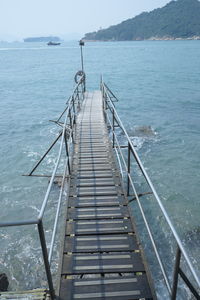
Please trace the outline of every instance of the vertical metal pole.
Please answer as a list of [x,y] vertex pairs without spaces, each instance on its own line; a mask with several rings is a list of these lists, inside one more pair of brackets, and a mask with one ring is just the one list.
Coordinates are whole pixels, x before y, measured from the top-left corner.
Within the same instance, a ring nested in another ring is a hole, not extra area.
[[[80,45],[81,55],[81,62],[82,72],[84,72],[84,68],[83,57],[83,52],[82,48],[84,45],[84,41],[80,40],[79,45]],[[85,80],[84,82],[84,93],[86,91]]]
[[114,108],[112,111],[112,128],[113,142],[113,149],[115,146],[115,137],[114,133],[115,127],[115,121],[114,112]]
[[[69,108],[69,118],[71,131],[73,129],[73,125],[71,112],[71,108]],[[72,132],[72,139],[73,137],[73,130]]]
[[83,46],[84,46],[84,42],[82,41],[79,42],[81,53],[81,63],[82,71],[84,71],[83,57],[82,45]]
[[102,83],[101,89],[102,87],[102,91],[103,103],[103,107],[105,119],[106,125],[107,123],[107,116],[106,107],[106,103],[105,92],[103,84]]
[[48,252],[47,250],[45,236],[43,226],[42,220],[40,220],[38,224],[38,229],[41,245],[43,257],[46,273],[48,283],[49,287],[50,295],[52,300],[55,299],[55,293],[54,291],[52,277],[49,263],[48,256]]
[[81,82],[81,89],[82,99],[80,100],[84,100],[84,94],[86,90],[85,82],[85,78],[82,84]]
[[72,122],[71,109],[70,107],[69,110],[69,116],[70,124],[71,130],[73,126]]
[[66,129],[64,134],[65,140],[65,144],[67,159],[68,171],[69,175],[71,172],[69,160],[69,152],[67,140]]
[[78,99],[78,102],[80,100],[79,93],[81,93],[81,91],[79,91],[79,86],[78,86],[76,91],[76,95],[75,100]]
[[173,280],[173,284],[172,291],[171,300],[175,300],[176,298],[177,291],[178,281],[179,269],[181,256],[181,252],[179,246],[177,246],[176,258],[175,263],[174,271]]
[[74,139],[73,130],[72,131],[73,127],[72,118],[71,113],[71,109],[69,109],[69,113],[70,125],[72,132],[71,130],[72,140],[73,144],[74,143]]
[[73,112],[73,117],[74,115],[73,120],[73,124],[77,123],[76,122],[76,114],[75,107],[75,103],[74,94],[72,98]]
[[131,195],[130,194],[130,181],[129,177],[130,173],[130,144],[128,141],[128,167],[127,182],[127,196]]

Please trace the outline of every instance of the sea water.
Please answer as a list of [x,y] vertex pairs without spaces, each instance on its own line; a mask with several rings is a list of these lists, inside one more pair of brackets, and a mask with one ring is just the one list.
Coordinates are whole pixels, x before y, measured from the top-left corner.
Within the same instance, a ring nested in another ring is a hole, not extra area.
[[[200,215],[199,200],[200,190],[200,137],[200,41],[143,41],[141,42],[101,42],[87,43],[83,49],[84,55],[84,67],[87,77],[87,90],[99,89],[100,75],[120,100],[117,104],[117,110],[160,197],[181,239],[198,274],[200,274],[199,262],[200,230],[199,219]],[[33,178],[20,176],[28,173],[36,162],[56,137],[59,130],[50,120],[58,117],[74,87],[74,74],[81,68],[80,51],[77,42],[68,42],[56,47],[49,47],[42,43],[0,43],[0,167],[0,222],[34,219],[38,215],[48,182],[46,178]],[[36,228],[32,226],[1,229],[0,273],[4,272],[8,275],[11,289],[23,289],[39,287],[43,284],[42,256]],[[159,252],[167,257],[174,251],[174,244],[170,242],[171,236],[164,223],[162,231],[164,235],[160,240],[159,230],[163,222],[161,213],[152,206],[151,211],[147,202],[147,208],[154,224],[154,237],[160,245]],[[56,205],[53,196],[47,210],[46,234],[48,244]],[[48,156],[42,171],[50,172],[55,162],[56,154],[53,150]],[[156,277],[159,298],[163,300],[164,290]],[[59,189],[55,185],[53,195],[57,195]],[[183,292],[180,299],[188,299]],[[57,264],[55,259],[55,269]]]

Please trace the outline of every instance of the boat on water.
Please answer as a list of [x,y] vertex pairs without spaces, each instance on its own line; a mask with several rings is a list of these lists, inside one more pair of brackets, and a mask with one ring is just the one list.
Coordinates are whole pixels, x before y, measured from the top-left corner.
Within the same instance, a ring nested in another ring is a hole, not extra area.
[[56,46],[62,44],[59,42],[54,42],[50,41],[46,44],[49,46]]

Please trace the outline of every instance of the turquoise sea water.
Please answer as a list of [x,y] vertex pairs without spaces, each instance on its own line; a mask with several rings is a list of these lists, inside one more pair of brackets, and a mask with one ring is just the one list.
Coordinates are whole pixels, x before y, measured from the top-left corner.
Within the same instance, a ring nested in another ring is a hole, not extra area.
[[[87,43],[84,48],[85,66],[87,77],[87,89],[94,89],[99,87],[100,74],[103,74],[104,80],[120,100],[117,107],[120,116],[129,134],[137,146],[138,152],[143,163],[158,192],[167,211],[188,252],[193,263],[200,275],[200,263],[200,226],[199,222],[200,216],[199,198],[200,192],[200,158],[199,154],[200,146],[200,86],[199,82],[200,74],[200,41],[145,41],[143,42],[127,42]],[[0,43],[0,140],[0,199],[1,203],[0,220],[5,221],[32,218],[37,215],[41,205],[47,184],[45,179],[26,178],[20,175],[28,172],[55,137],[58,129],[49,120],[57,117],[64,107],[65,103],[73,88],[73,80],[75,72],[80,69],[80,51],[77,43],[69,42],[57,47],[51,47],[38,43]],[[36,230],[29,228],[18,228],[17,230],[11,229],[1,230],[0,273],[5,272],[10,276],[11,288],[32,288],[40,284],[41,280],[35,278],[35,273],[42,274],[40,251]],[[56,208],[52,200],[48,209],[48,226],[51,222],[51,213]],[[51,170],[51,163],[55,161],[55,154],[51,153],[48,158],[46,168]],[[151,127],[151,134],[142,130]],[[166,239],[171,239],[166,230],[165,235]],[[161,246],[161,252],[167,249],[165,245]],[[169,245],[168,252],[172,246],[168,240]],[[159,216],[156,221],[160,226]],[[187,299],[183,292],[182,299]],[[160,294],[163,288],[159,287]],[[55,186],[55,195],[57,191]]]

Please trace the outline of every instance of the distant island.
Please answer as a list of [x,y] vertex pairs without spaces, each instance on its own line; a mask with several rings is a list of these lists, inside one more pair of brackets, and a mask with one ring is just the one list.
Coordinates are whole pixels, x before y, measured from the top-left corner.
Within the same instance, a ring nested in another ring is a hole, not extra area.
[[200,2],[197,0],[175,0],[177,1],[172,1],[163,7],[154,10],[150,12],[144,12],[137,16],[133,18],[127,20],[117,25],[111,26],[109,28],[100,30],[95,32],[86,33],[83,39],[89,41],[120,41],[143,40],[164,40],[187,39],[200,39]]
[[29,37],[24,39],[24,42],[47,42],[51,41],[53,42],[57,42],[61,41],[59,37],[53,36],[48,36],[46,37]]

